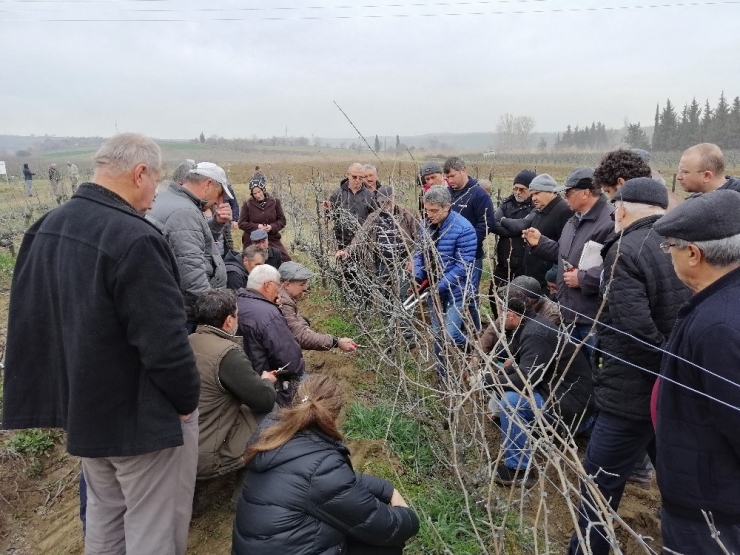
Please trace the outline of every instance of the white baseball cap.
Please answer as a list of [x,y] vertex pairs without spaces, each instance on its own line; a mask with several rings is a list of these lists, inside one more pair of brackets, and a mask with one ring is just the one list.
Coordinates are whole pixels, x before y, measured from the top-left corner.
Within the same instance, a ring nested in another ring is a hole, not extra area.
[[200,175],[213,180],[221,184],[226,197],[233,200],[234,198],[228,186],[229,181],[224,170],[219,166],[214,163],[208,162],[201,162],[196,165],[196,167],[190,170],[189,173]]

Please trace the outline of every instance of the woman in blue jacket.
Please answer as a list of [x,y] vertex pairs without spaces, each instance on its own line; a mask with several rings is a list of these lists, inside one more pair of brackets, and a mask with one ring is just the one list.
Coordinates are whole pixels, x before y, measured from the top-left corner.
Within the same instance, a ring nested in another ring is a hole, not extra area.
[[334,378],[314,374],[300,384],[293,407],[284,409],[264,421],[248,446],[245,456],[247,473],[235,516],[232,543],[232,555],[278,555],[400,554],[406,541],[417,533],[419,525],[417,517],[391,483],[385,480],[354,472],[336,423],[343,403],[340,385]]

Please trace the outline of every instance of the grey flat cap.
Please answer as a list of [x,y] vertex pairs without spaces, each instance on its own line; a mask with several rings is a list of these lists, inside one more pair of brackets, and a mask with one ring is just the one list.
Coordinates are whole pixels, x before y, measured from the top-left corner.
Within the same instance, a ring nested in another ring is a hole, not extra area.
[[668,195],[666,187],[654,179],[645,177],[628,179],[617,192],[614,196],[612,200],[658,206],[664,209],[668,207]]
[[379,202],[387,201],[393,199],[394,191],[392,187],[387,185],[383,185],[378,188],[376,200]]
[[281,264],[278,270],[283,281],[302,281],[311,279],[313,277],[314,273],[306,267],[296,262],[289,261]]
[[268,238],[268,234],[265,230],[261,229],[253,230],[250,234],[250,240],[254,242],[260,241]]
[[705,241],[722,239],[740,234],[740,193],[729,190],[718,190],[714,192],[694,196],[687,199],[654,223],[654,230],[662,236],[692,241]]
[[589,167],[582,167],[573,171],[566,180],[563,189],[566,190],[574,188],[581,189],[593,189],[593,181],[594,169]]
[[442,174],[443,172],[442,167],[436,162],[432,161],[428,161],[423,164],[420,169],[419,174],[421,178],[423,178],[428,175],[431,175],[437,173]]
[[530,191],[552,192],[556,193],[564,189],[558,185],[554,178],[553,178],[548,174],[539,174],[530,183],[529,187]]

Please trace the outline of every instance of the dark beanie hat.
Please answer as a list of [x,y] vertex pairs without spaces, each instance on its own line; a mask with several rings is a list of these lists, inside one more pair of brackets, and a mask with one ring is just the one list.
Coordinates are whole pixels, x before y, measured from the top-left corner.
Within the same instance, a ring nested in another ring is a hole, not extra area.
[[553,266],[546,272],[545,277],[546,282],[555,283],[557,282],[557,266]]
[[532,180],[536,177],[536,173],[530,170],[521,170],[515,177],[513,183],[523,185],[529,187]]
[[613,197],[613,201],[633,202],[634,203],[657,206],[666,209],[668,205],[668,195],[666,187],[654,179],[645,177],[631,179],[626,181]]
[[725,238],[740,234],[740,193],[729,190],[718,190],[713,192],[690,197],[676,207],[667,214],[655,222],[654,229],[660,235],[692,242],[716,240]]
[[510,284],[510,288],[521,291],[526,297],[537,299],[542,296],[542,289],[538,280],[530,276],[522,275],[513,279]]

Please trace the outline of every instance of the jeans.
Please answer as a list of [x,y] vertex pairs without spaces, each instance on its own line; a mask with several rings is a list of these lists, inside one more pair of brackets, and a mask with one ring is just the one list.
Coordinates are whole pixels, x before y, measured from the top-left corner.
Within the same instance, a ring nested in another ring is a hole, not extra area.
[[[653,462],[655,458],[655,437],[652,422],[631,420],[600,411],[587,449],[584,464],[585,471],[594,478],[594,482],[607,500],[612,510],[617,511],[627,480],[642,453],[645,449]],[[585,541],[589,541],[593,555],[608,555],[611,546],[601,525],[595,524],[600,520],[608,520],[608,516],[595,513],[590,505],[596,505],[583,482],[581,488],[582,501],[579,510],[578,526]],[[567,554],[574,555],[583,553],[577,534],[573,534]],[[588,528],[590,523],[594,523],[594,527]]]
[[[683,554],[700,555],[719,555],[723,553],[716,540],[712,538],[708,524],[703,520],[692,520],[672,515],[663,509],[661,520],[661,530],[664,547]],[[729,553],[740,554],[740,525],[714,522],[719,535],[719,539]]]
[[[462,299],[456,301],[453,299],[444,302],[442,316],[442,323],[435,307],[434,296],[430,296],[427,300],[430,314],[432,329],[435,339],[434,351],[438,361],[437,370],[442,377],[446,376],[446,369],[444,364],[443,349],[443,344],[447,339],[451,339],[456,346],[464,349],[467,343],[467,339],[463,331],[464,328],[463,317],[464,308]],[[444,327],[444,331],[442,334],[442,327]]]
[[592,323],[586,324],[578,324],[572,325],[572,329],[570,335],[574,342],[579,343],[588,337],[583,346],[582,347],[585,351],[586,356],[590,361],[592,356],[596,338],[595,333],[589,336],[590,331],[591,333]]
[[483,257],[476,259],[472,270],[470,279],[473,287],[473,295],[469,302],[468,310],[476,331],[481,331],[481,322],[479,308],[479,288],[482,275]]
[[[511,469],[524,469],[529,465],[531,454],[528,444],[529,438],[523,427],[534,420],[535,415],[530,398],[526,398],[517,392],[508,391],[501,400],[500,425],[504,435],[502,443],[504,451],[504,465]],[[535,390],[533,397],[537,408],[541,408],[544,403],[543,397]]]
[[34,192],[33,184],[33,180],[25,180],[25,189],[26,193],[28,196],[32,196]]

